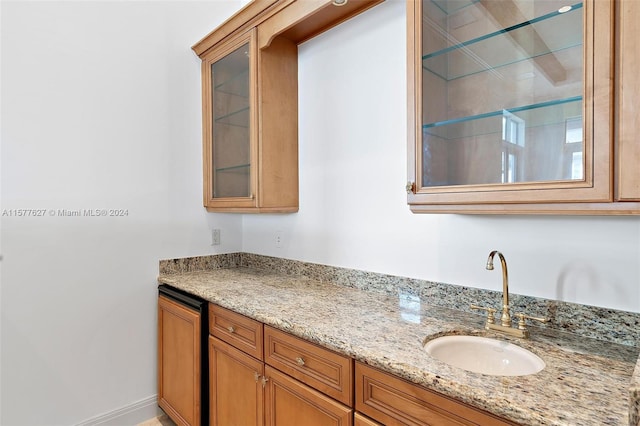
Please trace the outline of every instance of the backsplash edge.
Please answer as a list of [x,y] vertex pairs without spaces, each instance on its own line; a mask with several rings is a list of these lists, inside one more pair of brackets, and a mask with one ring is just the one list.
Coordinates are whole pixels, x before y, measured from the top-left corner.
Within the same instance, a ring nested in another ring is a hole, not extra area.
[[166,275],[189,272],[228,268],[240,267],[242,260],[242,253],[230,253],[224,254],[201,256],[182,258],[159,260],[159,274]]

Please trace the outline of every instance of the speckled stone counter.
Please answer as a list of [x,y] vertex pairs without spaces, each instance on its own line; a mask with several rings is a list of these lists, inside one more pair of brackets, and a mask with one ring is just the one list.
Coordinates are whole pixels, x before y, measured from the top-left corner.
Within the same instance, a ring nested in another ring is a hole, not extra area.
[[[419,291],[413,286],[391,285],[380,278],[359,274],[372,281],[370,290],[362,283],[363,277],[356,278],[358,285],[342,286],[334,273],[321,277],[287,268],[290,263],[254,256],[248,261],[239,254],[185,260],[161,261],[158,281],[184,290],[214,303],[354,358],[423,386],[524,425],[637,425],[640,390],[639,346],[594,339],[548,327],[533,327],[531,340],[515,339],[484,331],[482,316],[441,305],[444,291],[460,292],[460,288]],[[469,333],[484,335],[513,342],[540,356],[546,362],[546,368],[536,375],[513,377],[488,376],[461,370],[431,358],[423,349],[424,342],[440,335]],[[499,299],[490,294],[478,302],[498,306]],[[620,313],[629,316],[632,328],[637,320],[633,313]],[[625,334],[625,330],[618,330],[613,334]]]

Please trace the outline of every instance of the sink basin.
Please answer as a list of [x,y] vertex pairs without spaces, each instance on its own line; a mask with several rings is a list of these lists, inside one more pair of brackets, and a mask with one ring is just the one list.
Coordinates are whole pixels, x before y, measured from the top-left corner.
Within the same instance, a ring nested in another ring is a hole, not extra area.
[[518,376],[534,374],[545,368],[545,362],[535,354],[517,345],[504,341],[484,337],[451,335],[436,338],[426,343],[424,347],[425,351],[434,358],[453,366],[469,371],[488,375],[501,376]]

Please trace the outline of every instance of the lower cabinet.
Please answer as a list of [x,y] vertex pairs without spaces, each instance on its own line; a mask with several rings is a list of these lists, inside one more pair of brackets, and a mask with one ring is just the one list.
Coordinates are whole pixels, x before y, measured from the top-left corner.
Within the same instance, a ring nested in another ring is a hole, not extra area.
[[200,368],[201,352],[205,345],[201,341],[201,318],[199,313],[179,303],[161,295],[158,299],[158,404],[173,420],[178,426],[200,426],[202,417]]
[[217,426],[300,426],[353,426],[353,408],[333,398],[353,402],[353,361],[349,358],[269,327],[259,322],[215,305],[209,305],[209,342],[210,424]]
[[[466,425],[499,426],[516,425],[510,422],[419,386],[361,363],[357,362],[355,368],[356,400],[356,410],[371,418],[388,426],[397,425],[434,425],[443,426]],[[372,424],[361,421],[360,425],[367,425]]]
[[210,425],[215,426],[380,426],[404,425],[459,426],[464,425],[503,426],[516,424],[362,363],[229,310],[209,304],[209,375]]

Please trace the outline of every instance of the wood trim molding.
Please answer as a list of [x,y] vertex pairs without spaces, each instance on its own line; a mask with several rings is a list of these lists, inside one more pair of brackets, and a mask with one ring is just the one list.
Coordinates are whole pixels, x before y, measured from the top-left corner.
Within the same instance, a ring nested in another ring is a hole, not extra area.
[[246,30],[257,25],[258,22],[265,19],[294,0],[253,0],[233,15],[191,47],[199,57],[203,57],[209,49],[229,36]]
[[116,426],[126,424],[137,424],[161,414],[162,412],[158,406],[158,395],[155,394],[148,397],[119,408],[110,411],[80,422],[75,426]]
[[204,56],[214,46],[228,37],[241,33],[251,28],[264,25],[259,45],[261,49],[267,47],[275,37],[281,34],[286,38],[298,44],[302,43],[319,34],[384,1],[385,0],[350,0],[343,6],[334,6],[331,0],[254,0],[243,8],[191,47],[199,57]]
[[637,23],[640,18],[640,3],[636,0],[621,0],[617,11],[618,27],[617,52],[625,52],[616,56],[616,71],[617,107],[616,116],[618,149],[616,158],[618,166],[616,172],[618,180],[618,184],[616,196],[618,200],[632,201],[640,201],[640,142],[637,137],[640,132],[640,119],[638,115],[640,110],[640,80],[638,76],[638,69],[640,65],[640,45],[638,41],[640,33],[637,28]]

